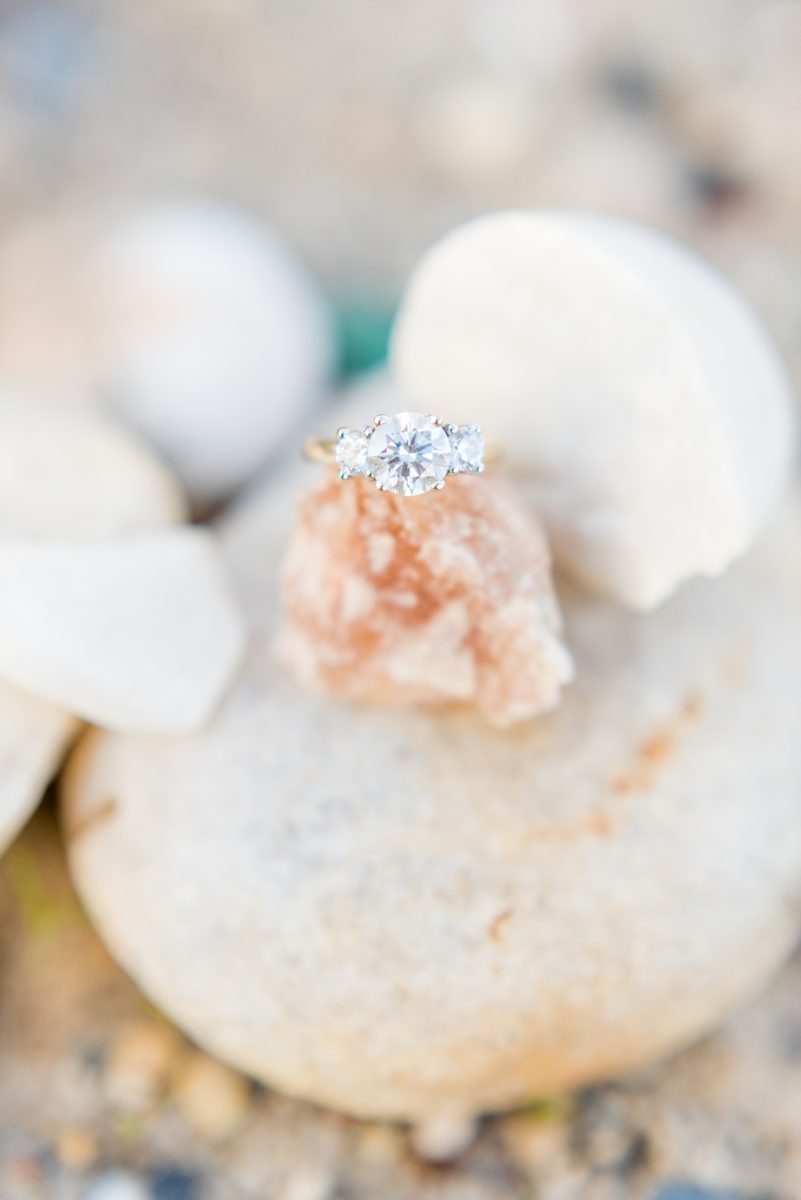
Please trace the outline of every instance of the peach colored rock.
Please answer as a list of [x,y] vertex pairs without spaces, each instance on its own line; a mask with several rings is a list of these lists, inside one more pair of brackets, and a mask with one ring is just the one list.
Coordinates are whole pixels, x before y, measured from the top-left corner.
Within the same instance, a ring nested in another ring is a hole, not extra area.
[[283,623],[277,641],[278,656],[302,682],[348,698],[401,706],[475,704],[491,724],[502,727],[532,717],[556,704],[561,688],[572,675],[571,659],[560,639],[561,619],[551,581],[549,553],[539,525],[509,483],[487,475],[453,477],[444,489],[411,500],[378,491],[371,480],[353,479],[344,484],[333,474],[302,498],[298,521],[283,567]]

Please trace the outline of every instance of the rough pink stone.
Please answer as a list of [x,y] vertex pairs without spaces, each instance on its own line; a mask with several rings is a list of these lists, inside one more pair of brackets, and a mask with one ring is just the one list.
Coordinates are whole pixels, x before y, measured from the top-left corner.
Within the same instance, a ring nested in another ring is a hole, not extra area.
[[282,568],[284,614],[276,645],[280,660],[304,683],[338,696],[396,706],[475,705],[492,725],[503,727],[533,717],[557,704],[561,687],[572,677],[572,661],[560,638],[561,619],[551,580],[550,559],[543,531],[512,487],[500,479],[485,475],[450,477],[445,488],[414,499],[378,492],[371,480],[352,479],[344,483],[332,475],[302,498],[296,528]]

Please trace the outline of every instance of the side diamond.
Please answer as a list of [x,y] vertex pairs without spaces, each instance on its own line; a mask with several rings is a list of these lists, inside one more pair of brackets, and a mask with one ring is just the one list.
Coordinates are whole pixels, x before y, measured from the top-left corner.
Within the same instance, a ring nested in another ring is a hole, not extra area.
[[449,425],[448,432],[452,454],[451,469],[452,473],[471,472],[481,472],[484,468],[484,440],[479,426],[473,425]]
[[351,429],[345,429],[339,433],[335,448],[335,458],[343,479],[352,476],[363,476],[369,473],[367,458],[368,444],[368,438],[361,430]]

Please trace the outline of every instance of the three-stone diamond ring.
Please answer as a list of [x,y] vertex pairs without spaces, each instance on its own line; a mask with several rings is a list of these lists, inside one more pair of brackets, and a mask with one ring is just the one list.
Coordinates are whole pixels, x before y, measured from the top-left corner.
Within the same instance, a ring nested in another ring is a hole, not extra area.
[[402,412],[389,416],[380,414],[365,428],[340,428],[334,440],[309,440],[305,445],[306,456],[314,461],[337,465],[341,479],[368,477],[374,479],[379,490],[405,496],[416,496],[444,486],[448,474],[483,472],[485,460],[484,438],[479,426],[446,423],[440,417],[414,412]]

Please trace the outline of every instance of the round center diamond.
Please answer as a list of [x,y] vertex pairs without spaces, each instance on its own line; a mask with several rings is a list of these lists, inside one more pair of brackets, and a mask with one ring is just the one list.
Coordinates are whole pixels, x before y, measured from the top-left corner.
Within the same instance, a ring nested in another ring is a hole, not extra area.
[[421,413],[405,412],[388,417],[379,424],[369,437],[368,460],[370,471],[380,488],[401,495],[411,496],[425,493],[444,481],[451,464],[451,448],[447,432],[429,417]]

